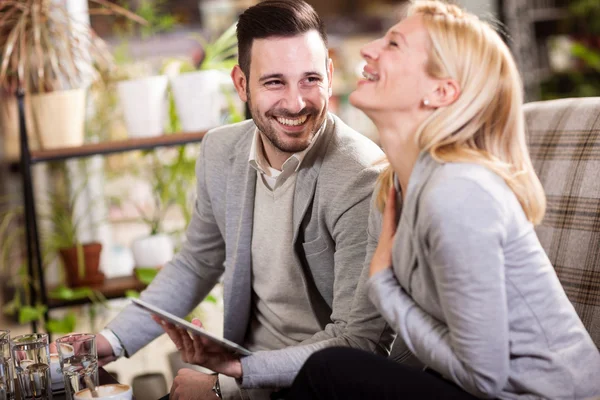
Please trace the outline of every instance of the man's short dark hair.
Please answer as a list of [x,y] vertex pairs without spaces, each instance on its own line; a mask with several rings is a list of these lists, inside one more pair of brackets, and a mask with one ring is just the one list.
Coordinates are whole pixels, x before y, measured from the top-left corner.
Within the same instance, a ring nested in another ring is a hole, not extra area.
[[316,30],[323,40],[325,47],[327,47],[327,37],[324,24],[311,6],[302,0],[266,0],[247,9],[240,15],[237,26],[238,52],[238,62],[245,75],[249,77],[251,58],[251,50],[254,39],[262,39],[270,37],[290,37]]

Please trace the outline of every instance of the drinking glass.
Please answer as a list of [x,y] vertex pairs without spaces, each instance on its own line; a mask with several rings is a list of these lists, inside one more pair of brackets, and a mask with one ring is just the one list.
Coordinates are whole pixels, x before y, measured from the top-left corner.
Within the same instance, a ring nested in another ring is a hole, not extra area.
[[91,334],[71,334],[60,338],[56,340],[57,348],[65,386],[66,400],[74,400],[74,394],[92,384],[98,386],[98,361],[95,335]]
[[5,393],[4,398],[0,393],[0,400],[6,399],[10,400],[14,399],[15,395],[14,378],[15,380],[14,369],[14,365],[10,349],[10,330],[5,329],[0,331],[0,363],[4,362],[4,369],[3,373],[6,381],[3,389]]
[[52,400],[52,394],[49,363],[50,363],[48,340],[48,335],[41,333],[35,333],[17,336],[11,339],[10,342],[17,380],[19,387],[22,399],[48,400]]

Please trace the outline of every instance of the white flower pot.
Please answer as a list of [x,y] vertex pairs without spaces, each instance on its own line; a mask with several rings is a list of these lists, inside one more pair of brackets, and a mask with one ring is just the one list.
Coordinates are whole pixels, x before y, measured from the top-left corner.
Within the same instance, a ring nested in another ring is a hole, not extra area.
[[46,149],[81,146],[84,142],[84,132],[86,101],[86,93],[85,89],[72,89],[32,95],[30,97],[33,122],[39,139],[41,148]]
[[223,79],[223,73],[215,70],[207,70],[186,73],[171,77],[171,86],[173,93],[177,112],[183,131],[188,132],[197,132],[206,130],[217,127],[221,124],[221,117],[222,95],[220,90]]
[[164,234],[159,234],[151,236],[137,239],[132,244],[132,250],[135,263],[135,266],[139,268],[157,268],[163,266],[173,258],[174,254],[174,246],[171,238]]
[[138,79],[119,82],[117,86],[118,93],[123,110],[129,137],[136,138],[159,136],[163,133],[166,119],[166,98],[168,82],[168,76],[161,75]]

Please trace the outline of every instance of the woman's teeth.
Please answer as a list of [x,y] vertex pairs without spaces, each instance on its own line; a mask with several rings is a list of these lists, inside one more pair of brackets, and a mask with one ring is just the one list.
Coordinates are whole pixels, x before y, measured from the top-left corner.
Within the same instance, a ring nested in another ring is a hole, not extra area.
[[377,81],[379,78],[377,74],[372,74],[366,71],[363,71],[363,75],[367,80],[372,81]]
[[306,115],[295,119],[291,119],[278,117],[275,119],[280,123],[284,125],[292,126],[296,126],[301,125],[306,121],[307,117]]

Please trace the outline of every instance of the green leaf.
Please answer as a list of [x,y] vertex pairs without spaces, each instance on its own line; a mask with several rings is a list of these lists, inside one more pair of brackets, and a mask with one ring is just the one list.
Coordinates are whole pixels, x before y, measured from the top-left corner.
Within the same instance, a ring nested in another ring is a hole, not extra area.
[[74,312],[70,312],[62,319],[50,319],[46,326],[47,331],[51,333],[70,333],[75,331],[77,321],[76,316]]
[[587,65],[596,70],[600,72],[600,53],[580,43],[574,43],[571,50],[574,56],[579,58],[584,61]]
[[60,286],[53,290],[48,293],[49,297],[53,299],[68,300],[78,300],[88,298],[93,299],[93,292],[91,288],[87,287],[71,288],[64,286]]
[[2,312],[6,315],[15,315],[20,306],[20,302],[18,298],[16,297],[9,302],[3,305],[2,310]]
[[218,301],[216,297],[210,294],[203,300],[206,302],[212,303],[213,304],[217,304]]
[[159,270],[155,268],[136,268],[135,272],[138,280],[147,285],[149,285],[155,277],[158,274]]
[[140,296],[140,292],[133,290],[127,290],[125,293],[126,298],[139,298]]
[[24,324],[41,319],[47,309],[47,307],[43,305],[37,305],[36,307],[26,306],[21,307],[19,311],[19,323]]

